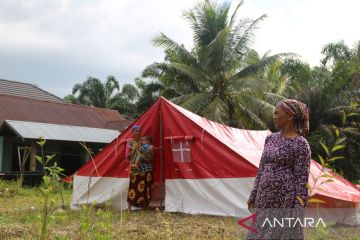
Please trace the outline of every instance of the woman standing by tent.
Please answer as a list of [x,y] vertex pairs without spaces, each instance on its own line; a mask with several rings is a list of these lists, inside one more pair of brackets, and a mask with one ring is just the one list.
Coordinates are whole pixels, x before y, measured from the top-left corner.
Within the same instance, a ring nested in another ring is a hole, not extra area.
[[275,109],[274,116],[274,121],[275,127],[281,131],[274,133],[266,138],[263,153],[260,162],[258,175],[255,180],[255,184],[248,201],[248,209],[257,213],[257,220],[255,228],[259,234],[248,234],[248,239],[303,239],[303,227],[299,224],[293,229],[284,228],[264,228],[261,221],[264,216],[268,216],[269,212],[265,213],[263,209],[273,209],[272,218],[278,214],[274,209],[291,209],[287,212],[301,217],[307,204],[308,190],[306,186],[308,180],[311,155],[310,148],[308,143],[304,136],[309,130],[309,119],[307,106],[299,101],[290,99],[286,99],[278,103]]
[[[133,139],[127,143],[126,155],[130,163],[130,177],[128,193],[127,199],[128,205],[128,210],[131,211],[131,206],[142,207],[147,207],[149,203],[151,196],[151,190],[153,181],[152,176],[152,169],[153,147],[148,147],[146,151],[147,152],[143,152],[143,148],[141,148],[141,127],[138,125],[134,125],[132,129]],[[135,162],[139,160],[140,157],[145,161],[140,161],[138,166],[133,166]],[[149,137],[146,138],[149,139]]]

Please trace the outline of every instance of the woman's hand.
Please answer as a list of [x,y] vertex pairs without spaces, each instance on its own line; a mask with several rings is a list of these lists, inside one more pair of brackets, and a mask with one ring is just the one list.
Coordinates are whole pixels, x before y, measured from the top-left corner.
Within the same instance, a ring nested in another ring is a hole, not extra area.
[[135,143],[134,142],[133,147],[134,150],[139,148],[140,146],[140,144],[139,143]]

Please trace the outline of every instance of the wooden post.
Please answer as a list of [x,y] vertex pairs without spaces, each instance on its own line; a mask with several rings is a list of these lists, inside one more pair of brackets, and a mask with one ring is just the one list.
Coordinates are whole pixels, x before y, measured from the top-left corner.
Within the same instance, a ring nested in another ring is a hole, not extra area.
[[18,186],[21,188],[24,180],[24,176],[27,159],[29,158],[31,151],[31,147],[26,146],[24,147],[17,147],[18,152],[19,168],[20,172],[20,176],[18,179]]
[[163,166],[164,162],[163,161],[163,154],[164,150],[163,145],[163,132],[162,115],[162,111],[160,111],[159,116],[160,137],[160,183],[159,187],[160,197],[160,209],[162,209],[164,201],[163,197],[165,194],[165,190],[164,188],[165,184],[165,180],[163,180]]
[[35,157],[36,153],[36,144],[33,139],[32,141],[31,139],[30,145],[31,149],[30,158],[30,169],[28,170],[32,171],[36,171],[36,161]]

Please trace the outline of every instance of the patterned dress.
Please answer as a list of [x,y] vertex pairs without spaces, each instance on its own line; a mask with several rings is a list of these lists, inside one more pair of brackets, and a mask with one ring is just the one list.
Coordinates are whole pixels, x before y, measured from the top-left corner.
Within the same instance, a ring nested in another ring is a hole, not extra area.
[[[153,183],[152,168],[152,159],[151,158],[147,159],[142,159],[139,163],[138,169],[130,168],[130,176],[129,187],[128,191],[127,202],[133,206],[140,207],[147,207],[150,201],[151,197],[151,192]],[[134,144],[138,144],[140,143],[133,140],[128,142],[127,147],[128,148],[127,152],[129,152],[127,157],[130,163],[134,163],[137,158],[144,158],[144,154],[141,148],[136,150],[133,148]]]
[[[308,190],[305,184],[308,182],[311,154],[309,145],[306,139],[299,135],[293,139],[285,137],[279,133],[274,133],[266,138],[264,149],[261,159],[258,174],[256,178],[254,186],[249,199],[250,202],[254,203],[258,226],[253,226],[258,230],[258,234],[252,234],[248,235],[248,239],[272,239],[276,230],[276,239],[287,239],[288,234],[293,234],[286,230],[273,228],[269,229],[260,229],[262,215],[261,209],[295,209],[303,210],[307,204]],[[303,239],[303,229],[301,227],[297,229],[296,239]],[[295,236],[291,235],[291,239]]]

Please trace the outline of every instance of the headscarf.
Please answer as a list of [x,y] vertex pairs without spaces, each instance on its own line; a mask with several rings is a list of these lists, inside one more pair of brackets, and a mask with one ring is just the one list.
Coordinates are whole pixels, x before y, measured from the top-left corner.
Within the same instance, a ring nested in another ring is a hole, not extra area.
[[[130,139],[127,143],[126,145],[125,154],[126,159],[130,160],[132,159],[130,159],[133,152],[132,153],[133,145],[133,139]],[[141,130],[141,126],[139,125],[135,125],[131,128],[131,132],[134,132],[136,130]]]
[[139,125],[134,125],[131,130],[131,132],[134,132],[136,130],[141,130],[141,126]]
[[302,135],[306,135],[309,131],[309,112],[307,106],[303,103],[297,100],[291,99],[287,99],[279,102],[278,106],[279,106],[287,113],[291,116],[294,117],[295,123],[295,128],[296,132]]

